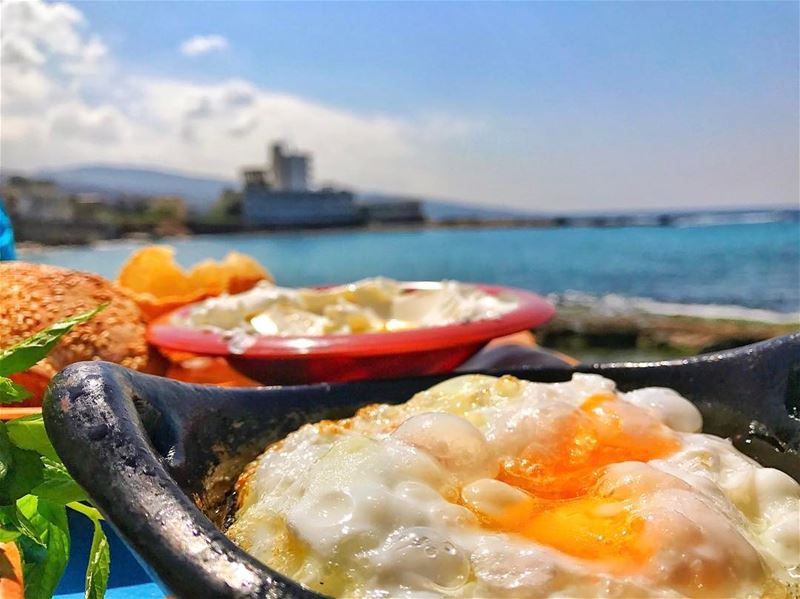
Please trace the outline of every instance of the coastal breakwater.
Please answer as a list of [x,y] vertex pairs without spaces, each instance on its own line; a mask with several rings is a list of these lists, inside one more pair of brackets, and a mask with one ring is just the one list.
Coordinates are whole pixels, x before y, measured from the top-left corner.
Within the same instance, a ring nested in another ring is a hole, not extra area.
[[349,225],[321,224],[314,226],[270,226],[254,224],[240,219],[220,221],[207,218],[190,217],[184,221],[167,220],[159,223],[121,223],[106,219],[94,220],[90,218],[59,220],[13,218],[17,241],[32,246],[87,245],[100,241],[136,239],[156,241],[175,236],[246,234],[318,234],[322,232],[341,233],[364,231],[420,231],[440,229],[609,229],[639,227],[655,228],[666,227],[690,227],[737,224],[800,223],[800,211],[792,209],[778,210],[747,210],[659,213],[637,213],[594,215],[554,215],[499,217],[454,217],[387,220],[353,223]]
[[558,311],[554,319],[536,331],[537,340],[542,346],[563,352],[583,361],[596,361],[667,359],[684,357],[739,347],[800,330],[800,314],[783,314],[769,311],[727,306],[670,304],[611,295],[599,298],[583,294],[549,297],[557,305]]

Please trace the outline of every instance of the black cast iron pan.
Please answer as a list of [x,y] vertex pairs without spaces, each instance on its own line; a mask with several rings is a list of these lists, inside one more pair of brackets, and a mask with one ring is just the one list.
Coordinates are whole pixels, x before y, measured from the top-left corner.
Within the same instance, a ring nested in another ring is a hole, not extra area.
[[[270,444],[307,422],[352,415],[357,408],[373,402],[398,403],[451,375],[336,384],[254,389],[228,389],[191,385],[140,374],[109,363],[89,362],[72,365],[55,377],[43,404],[46,428],[67,468],[164,589],[179,598],[214,598],[321,597],[264,566],[229,541],[220,530],[229,511],[233,484],[243,466]],[[465,366],[493,374],[510,373],[524,379],[548,382],[567,380],[574,371],[599,373],[616,381],[623,391],[646,386],[670,386],[694,402],[704,414],[707,432],[734,438],[739,447],[766,465],[779,467],[800,481],[800,337],[799,333],[743,348],[678,361],[567,366],[558,361],[532,368],[530,355],[516,350],[501,350]]]

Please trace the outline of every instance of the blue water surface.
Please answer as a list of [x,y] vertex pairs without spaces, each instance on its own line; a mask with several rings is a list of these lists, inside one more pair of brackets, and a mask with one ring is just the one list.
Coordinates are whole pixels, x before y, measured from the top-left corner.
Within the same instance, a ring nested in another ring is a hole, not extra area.
[[[221,258],[232,249],[250,254],[270,269],[280,284],[290,286],[344,282],[378,274],[405,280],[446,278],[517,286],[543,293],[583,292],[598,295],[613,293],[670,302],[734,305],[788,312],[800,311],[800,222],[777,223],[682,227],[518,229],[431,229],[385,232],[368,231],[207,236],[167,241],[176,247],[178,260],[186,266],[206,258]],[[96,247],[57,249],[24,253],[23,259],[95,272],[114,278],[131,251],[142,243],[122,242]]]

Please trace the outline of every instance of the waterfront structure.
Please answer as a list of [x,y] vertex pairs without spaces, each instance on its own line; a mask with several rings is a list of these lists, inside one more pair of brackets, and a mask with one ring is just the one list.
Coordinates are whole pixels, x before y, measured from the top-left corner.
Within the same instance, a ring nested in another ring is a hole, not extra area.
[[244,189],[244,196],[242,216],[245,225],[250,227],[287,228],[353,226],[364,224],[362,212],[354,202],[352,194],[346,191],[278,191],[263,187],[255,187],[247,184]]
[[0,184],[0,194],[5,198],[5,206],[13,226],[16,242],[29,241],[52,244],[72,244],[111,238],[117,236],[117,228],[110,222],[97,219],[93,212],[91,219],[83,218],[84,213],[80,211],[84,201],[89,202],[94,200],[77,194],[68,194],[51,181],[26,178],[21,176],[10,176]]
[[242,216],[244,226],[259,228],[292,228],[315,227],[356,226],[364,223],[362,210],[354,201],[353,194],[347,191],[328,188],[317,190],[310,189],[310,157],[306,155],[287,153],[281,144],[275,143],[270,147],[269,154],[271,162],[268,168],[248,168],[243,171],[244,180]]
[[273,143],[268,150],[270,164],[266,167],[251,167],[243,170],[244,187],[241,213],[243,225],[250,228],[291,228],[361,226],[374,223],[424,222],[420,201],[411,200],[380,202],[357,202],[351,192],[329,187],[313,190],[311,180],[311,157],[306,154],[287,152],[281,143]]
[[371,224],[393,224],[423,222],[425,219],[420,201],[404,199],[400,200],[377,202],[365,202],[361,204],[364,212],[364,216],[366,221]]
[[269,153],[272,164],[267,168],[249,168],[244,170],[244,182],[242,216],[245,226],[260,228],[346,227],[364,224],[361,208],[355,204],[351,192],[329,188],[317,190],[310,189],[310,169],[311,159],[308,155],[287,153],[280,143],[271,145]]
[[12,218],[22,218],[47,222],[51,221],[68,222],[72,220],[74,215],[74,205],[69,196],[52,181],[26,178],[21,176],[11,176],[4,182],[3,190],[8,202],[8,209]]
[[284,191],[299,192],[308,191],[309,185],[310,156],[303,154],[286,154],[281,143],[274,143],[270,149],[274,187],[276,191]]

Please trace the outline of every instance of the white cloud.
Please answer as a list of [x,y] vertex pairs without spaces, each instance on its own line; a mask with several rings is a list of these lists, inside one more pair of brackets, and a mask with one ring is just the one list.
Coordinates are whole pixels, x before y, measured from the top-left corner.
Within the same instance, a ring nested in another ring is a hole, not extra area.
[[2,15],[4,24],[3,31],[4,35],[14,35],[27,39],[32,43],[54,53],[69,56],[79,54],[82,46],[81,36],[78,28],[84,23],[84,18],[78,10],[68,4],[59,2],[54,3],[20,0],[9,0],[3,3]]
[[247,82],[239,80],[235,80],[228,85],[223,95],[223,100],[226,106],[232,108],[236,108],[250,106],[255,102],[257,90],[253,85]]
[[59,137],[72,141],[96,143],[98,147],[120,141],[128,125],[126,117],[115,107],[107,105],[92,107],[77,103],[63,104],[58,106],[48,113],[47,118],[49,129],[55,139]]
[[[797,192],[795,147],[783,151],[769,144],[742,146],[743,140],[786,139],[780,135],[781,121],[761,137],[730,126],[730,133],[675,141],[656,128],[643,134],[622,122],[604,129],[591,111],[567,121],[534,114],[525,121],[516,116],[485,121],[448,112],[405,115],[351,110],[270,89],[240,78],[207,83],[133,75],[116,64],[106,45],[79,11],[66,3],[2,1],[0,106],[2,167],[24,170],[88,162],[132,164],[234,178],[242,166],[266,162],[266,143],[279,138],[313,154],[315,181],[337,183],[363,190],[379,190],[539,209],[564,210],[597,206],[669,205],[677,199],[702,197],[705,204],[744,204],[759,200],[779,202]],[[764,124],[752,123],[754,131]]]
[[59,103],[79,100],[84,84],[97,77],[105,64],[108,52],[106,46],[98,36],[85,33],[87,26],[81,13],[68,4],[9,0],[2,3],[0,18],[4,26],[0,29],[0,59],[2,63],[0,104],[4,119],[13,115],[42,115],[42,111]]
[[257,128],[258,124],[258,118],[253,114],[243,114],[232,123],[227,132],[232,137],[238,138],[247,136]]
[[[250,81],[235,79],[209,84],[128,75],[115,65],[102,39],[93,32],[82,14],[67,3],[4,2],[3,17],[2,130],[3,165],[10,168],[31,169],[68,163],[108,162],[150,165],[234,178],[243,165],[266,161],[266,143],[280,138],[314,154],[314,172],[318,181],[334,182],[360,189],[383,189],[406,193],[457,195],[463,191],[451,178],[452,173],[476,171],[474,163],[451,151],[453,146],[477,146],[471,139],[481,125],[448,113],[413,118],[360,113],[259,87]],[[214,35],[193,37],[180,46],[182,53],[193,56],[226,47],[226,39]]]
[[[2,108],[4,115],[17,109],[27,112],[36,107],[43,105],[54,91],[54,83],[52,79],[38,69],[28,68],[15,68],[7,65],[2,68],[2,92],[0,96],[2,100]],[[13,77],[9,75],[9,71],[15,71]]]
[[98,37],[94,36],[87,40],[83,34],[86,24],[83,15],[71,5],[62,2],[48,3],[26,0],[6,0],[2,5],[3,65],[43,65],[46,57],[66,69],[84,68],[89,64],[95,63],[105,56],[107,49]]
[[81,48],[75,59],[65,64],[64,68],[66,72],[75,75],[91,75],[96,73],[101,67],[108,53],[108,49],[97,36],[92,36]]
[[187,56],[197,56],[211,52],[225,50],[228,46],[228,42],[225,37],[218,35],[197,35],[185,40],[179,47],[181,53]]
[[45,57],[43,53],[31,39],[18,36],[14,34],[9,34],[3,38],[0,51],[2,54],[2,64],[9,66],[13,65],[28,66],[39,66],[44,63]]
[[[446,114],[412,118],[360,113],[269,90],[239,78],[211,84],[129,75],[114,63],[103,40],[93,32],[81,13],[66,3],[20,2],[3,3],[4,26],[0,35],[3,51],[2,107],[3,127],[0,132],[4,167],[32,169],[68,163],[103,162],[149,165],[234,178],[243,165],[266,161],[265,145],[278,137],[314,154],[314,171],[320,181],[334,181],[361,189],[387,189],[410,193],[446,193],[451,187],[432,167],[446,160],[448,143],[465,142],[475,131],[474,123]],[[218,35],[186,40],[181,49],[193,55],[226,45]],[[449,170],[470,169],[459,165]]]
[[135,127],[139,138],[123,149],[125,160],[136,160],[137,147],[152,144],[163,158],[162,165],[231,177],[237,174],[241,166],[266,161],[265,146],[270,139],[284,139],[299,147],[314,152],[314,171],[319,181],[334,181],[364,189],[394,189],[400,191],[424,193],[432,191],[443,193],[449,189],[449,183],[430,170],[431,161],[447,153],[447,144],[453,140],[465,142],[477,129],[474,124],[451,117],[420,118],[415,120],[401,119],[383,115],[366,115],[331,107],[291,95],[275,93],[241,80],[231,80],[213,85],[159,79],[136,79],[131,88],[138,90],[144,111],[151,119],[151,125]]

